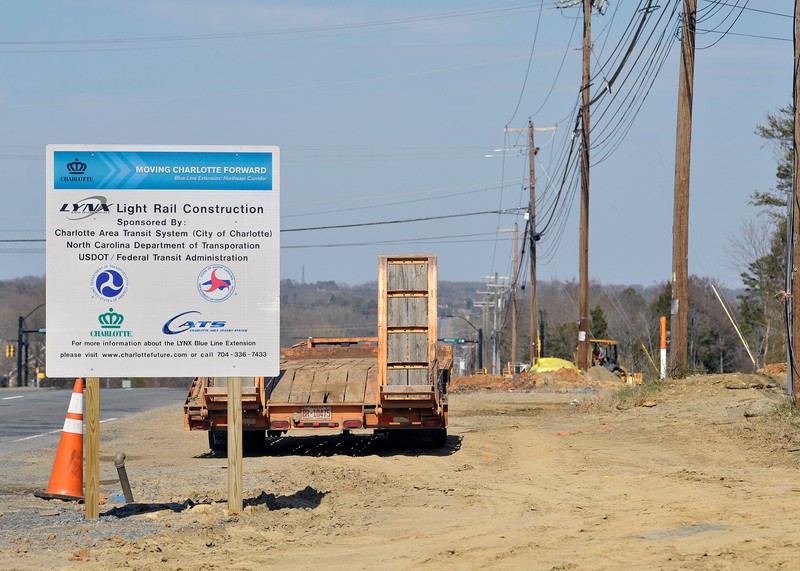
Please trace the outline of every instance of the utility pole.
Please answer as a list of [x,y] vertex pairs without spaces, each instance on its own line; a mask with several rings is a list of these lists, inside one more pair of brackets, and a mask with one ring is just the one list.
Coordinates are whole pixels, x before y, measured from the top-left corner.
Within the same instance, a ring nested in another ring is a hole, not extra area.
[[589,274],[588,269],[589,211],[590,130],[590,68],[591,46],[591,20],[592,0],[583,0],[584,22],[583,55],[582,96],[581,121],[582,125],[581,134],[582,147],[581,158],[580,236],[579,241],[579,308],[578,337],[578,350],[576,365],[583,370],[587,370],[589,365],[588,344],[588,316],[589,312],[588,289]]
[[518,225],[515,221],[514,229],[513,248],[513,274],[511,290],[512,298],[512,329],[511,352],[511,358],[512,368],[517,364],[517,314],[518,306],[517,302],[518,258]]
[[513,267],[512,280],[510,286],[502,285],[497,285],[494,287],[511,287],[511,309],[512,313],[511,336],[511,346],[510,351],[512,364],[517,362],[517,322],[518,302],[517,293],[518,271],[518,225],[516,221],[513,229],[498,229],[497,233],[506,232],[513,232],[513,238],[512,263]]
[[[483,276],[483,279],[492,279],[493,283],[484,284],[489,288],[489,291],[478,291],[477,294],[492,295],[491,305],[493,309],[492,342],[492,374],[501,374],[502,368],[500,349],[500,335],[498,318],[503,308],[502,301],[505,294],[505,290],[512,286],[505,281],[511,279],[507,276],[500,276],[496,272],[493,276]],[[488,302],[479,302],[474,305],[488,305]],[[502,279],[505,283],[500,283]]]
[[499,337],[498,322],[499,303],[501,303],[502,296],[498,296],[498,274],[495,272],[494,280],[495,290],[494,288],[493,309],[493,329],[492,336],[493,340],[492,369],[492,373],[496,375],[500,374],[500,353],[499,349],[500,343]]
[[800,167],[800,77],[799,69],[800,63],[800,2],[795,1],[794,32],[794,72],[793,76],[794,84],[793,88],[794,124],[793,151],[793,193],[791,197],[793,203],[791,220],[792,234],[792,241],[786,246],[791,249],[792,263],[790,274],[791,286],[790,312],[791,311],[789,364],[788,373],[793,402],[795,406],[800,406],[800,379],[797,362],[800,357],[800,303],[800,276],[797,271],[800,266],[800,249],[797,244],[797,240],[800,235]]
[[530,292],[530,357],[531,369],[538,361],[539,356],[538,349],[538,308],[536,262],[536,243],[539,238],[536,234],[536,214],[535,205],[536,201],[535,186],[535,158],[537,150],[534,144],[534,130],[533,123],[529,119],[528,128],[529,162],[529,220]]
[[513,260],[514,268],[511,280],[511,367],[517,365],[517,279],[519,276],[519,271],[517,268],[517,237],[519,233],[519,228],[514,221],[514,253]]
[[[491,302],[483,301],[473,303],[475,307],[480,307],[482,311],[482,327],[478,328],[479,334],[479,349],[480,353],[479,360],[479,367],[484,374],[484,363],[488,362],[487,353],[484,347],[483,338],[483,331],[488,330],[488,308]],[[488,292],[479,292],[476,293],[488,294]]]
[[529,213],[528,217],[529,227],[530,263],[530,304],[531,308],[530,327],[530,359],[531,365],[535,365],[538,360],[539,352],[539,339],[538,306],[536,276],[536,243],[540,237],[536,232],[536,219],[535,208],[536,202],[535,169],[535,158],[538,151],[534,144],[534,131],[555,131],[558,127],[534,128],[532,120],[528,119],[528,126],[524,129],[505,128],[505,133],[528,131],[529,182]]
[[27,383],[27,371],[23,379],[23,372],[22,368],[23,364],[24,328],[24,317],[19,315],[18,324],[17,358],[17,372],[16,387],[24,387]]
[[688,311],[688,228],[693,92],[695,52],[696,14],[696,0],[685,0],[682,19],[682,37],[678,100],[674,195],[671,327],[670,350],[670,370],[685,371],[687,367]]

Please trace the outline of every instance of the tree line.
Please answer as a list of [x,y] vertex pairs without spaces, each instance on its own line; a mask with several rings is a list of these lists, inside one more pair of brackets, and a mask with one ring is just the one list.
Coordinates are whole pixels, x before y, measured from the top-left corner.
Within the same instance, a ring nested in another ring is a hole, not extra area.
[[[312,337],[360,337],[377,335],[377,281],[354,286],[327,281],[303,284],[284,279],[281,283],[281,347],[289,347]],[[591,311],[590,337],[619,340],[622,363],[631,370],[655,377],[659,358],[659,317],[669,317],[671,296],[669,283],[640,286],[604,285],[594,281],[590,286]],[[712,279],[693,276],[690,280],[690,315],[689,354],[691,371],[699,373],[742,371],[752,371],[755,367],[751,362],[723,308],[711,289]],[[439,286],[439,338],[462,338],[468,342],[454,347],[457,359],[465,359],[468,370],[477,369],[477,329],[483,329],[485,349],[484,367],[490,369],[494,314],[475,305],[475,293],[482,285],[477,282],[440,282]],[[557,357],[573,361],[577,343],[578,282],[553,280],[537,284],[542,332],[542,356]],[[0,282],[0,330],[4,345],[16,344],[18,319],[45,301],[45,279],[29,277]],[[740,320],[745,335],[757,350],[759,365],[780,360],[780,350],[785,348],[779,323],[773,324],[768,352],[760,340],[767,335],[750,317],[753,313],[752,291],[744,290],[738,296],[730,290],[723,290],[735,318]],[[519,289],[517,323],[517,361],[530,362],[530,305],[523,289]],[[29,377],[33,380],[37,371],[45,372],[46,335],[29,335]],[[498,314],[496,332],[500,348],[500,363],[507,363],[511,357],[511,315],[507,309]],[[1,380],[16,379],[17,357],[3,357]],[[45,328],[45,306],[26,318],[25,329]]]

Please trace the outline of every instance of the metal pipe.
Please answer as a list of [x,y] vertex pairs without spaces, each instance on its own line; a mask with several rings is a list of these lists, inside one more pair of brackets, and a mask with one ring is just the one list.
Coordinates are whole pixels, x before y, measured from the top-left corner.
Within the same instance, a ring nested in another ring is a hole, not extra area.
[[134,501],[125,466],[124,464],[126,456],[124,452],[118,452],[115,457],[115,466],[118,472],[120,483],[122,487],[126,503],[133,503]]

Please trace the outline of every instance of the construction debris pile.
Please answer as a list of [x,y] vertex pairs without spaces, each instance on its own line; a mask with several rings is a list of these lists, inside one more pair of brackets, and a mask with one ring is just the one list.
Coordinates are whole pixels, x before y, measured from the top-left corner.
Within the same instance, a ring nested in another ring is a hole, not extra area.
[[550,391],[569,391],[579,388],[621,388],[624,384],[619,377],[600,367],[594,367],[585,373],[570,369],[563,369],[526,375],[505,376],[480,374],[474,375],[455,377],[451,380],[450,392],[460,394],[482,392],[530,392],[535,390]]

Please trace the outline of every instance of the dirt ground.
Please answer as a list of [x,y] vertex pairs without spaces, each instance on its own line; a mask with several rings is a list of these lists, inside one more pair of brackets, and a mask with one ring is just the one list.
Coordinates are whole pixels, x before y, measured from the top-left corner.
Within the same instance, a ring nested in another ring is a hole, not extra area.
[[[383,435],[289,437],[270,442],[263,453],[244,457],[244,513],[227,517],[227,459],[208,453],[206,433],[182,430],[182,403],[101,427],[101,490],[108,498],[98,520],[85,521],[81,505],[35,498],[30,492],[47,486],[54,450],[6,459],[0,473],[0,567],[4,569],[308,569],[795,569],[800,546],[799,432],[780,386],[786,375],[736,374],[667,381],[659,389],[639,392],[580,376],[509,380],[483,377],[455,384],[450,398],[450,435],[445,449],[391,448]],[[125,505],[112,459],[121,449],[128,455],[127,466],[136,504]]]

